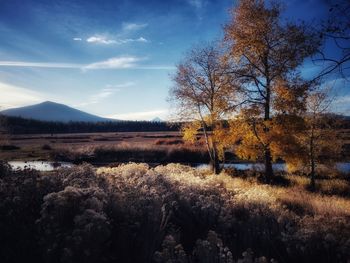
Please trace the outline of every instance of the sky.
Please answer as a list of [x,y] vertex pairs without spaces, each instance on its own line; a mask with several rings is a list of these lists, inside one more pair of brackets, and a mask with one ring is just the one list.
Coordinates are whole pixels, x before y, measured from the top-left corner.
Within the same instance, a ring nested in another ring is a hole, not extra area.
[[[167,99],[176,65],[180,62],[187,50],[200,43],[221,39],[223,35],[223,27],[230,19],[229,10],[236,5],[236,0],[65,0],[0,0],[0,108],[4,109],[34,104],[49,100],[67,105],[96,115],[118,119],[147,120],[157,117],[167,119],[171,110]],[[313,21],[325,16],[328,10],[326,0],[290,0],[284,2],[286,19]],[[337,102],[337,110],[350,115],[349,105],[350,97],[345,81],[332,79],[328,82],[339,87],[340,98]],[[305,63],[305,74],[313,70],[313,63]]]

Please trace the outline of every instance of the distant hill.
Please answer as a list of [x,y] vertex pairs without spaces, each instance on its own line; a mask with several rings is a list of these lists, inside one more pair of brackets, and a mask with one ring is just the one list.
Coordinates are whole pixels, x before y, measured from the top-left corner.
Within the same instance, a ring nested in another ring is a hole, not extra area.
[[161,118],[157,117],[156,117],[150,121],[154,122],[164,122]]
[[99,122],[114,121],[111,119],[103,118],[98,116],[87,113],[73,108],[66,105],[48,101],[45,102],[29,106],[22,107],[10,109],[5,110],[0,112],[2,114],[7,116],[20,117],[28,119],[32,119],[36,120],[45,121],[70,122],[70,121],[77,122]]

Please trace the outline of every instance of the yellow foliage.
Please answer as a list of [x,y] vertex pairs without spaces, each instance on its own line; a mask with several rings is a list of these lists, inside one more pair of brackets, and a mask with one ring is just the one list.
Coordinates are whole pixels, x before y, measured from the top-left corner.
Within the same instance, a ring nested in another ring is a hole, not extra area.
[[201,127],[201,125],[199,121],[195,121],[190,123],[189,123],[182,127],[182,129],[183,137],[184,141],[188,141],[188,142],[192,143],[196,142],[197,138],[198,131]]

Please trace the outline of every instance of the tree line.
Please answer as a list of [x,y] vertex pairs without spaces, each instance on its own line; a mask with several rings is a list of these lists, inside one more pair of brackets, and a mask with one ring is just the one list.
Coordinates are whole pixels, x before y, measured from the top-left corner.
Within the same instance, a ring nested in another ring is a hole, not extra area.
[[[328,113],[331,105],[330,88],[324,85],[325,76],[338,71],[343,74],[348,63],[349,41],[349,24],[343,21],[330,20],[320,23],[317,28],[303,23],[282,20],[282,8],[280,3],[276,2],[267,3],[262,0],[241,0],[232,11],[231,20],[224,28],[224,37],[221,41],[194,46],[177,66],[177,70],[173,77],[174,85],[170,92],[170,100],[175,104],[178,118],[186,121],[182,128],[185,140],[195,141],[199,132],[203,132],[213,172],[217,174],[221,171],[220,163],[226,150],[234,151],[241,159],[264,161],[265,171],[262,180],[270,183],[274,176],[272,163],[282,158],[290,169],[303,166],[308,168],[311,186],[315,187],[316,165],[322,162],[330,161],[339,153],[341,146],[339,138]],[[323,48],[332,38],[335,42],[341,37],[346,46],[338,46],[343,55],[331,64]],[[326,66],[316,75],[305,78],[302,74],[302,66],[307,59],[316,62],[323,61]],[[350,4],[340,1],[339,5],[332,6],[329,11],[331,15]],[[230,124],[223,126],[223,120]]]
[[165,122],[139,121],[121,121],[99,122],[96,123],[92,122],[70,122],[66,123],[62,122],[52,122],[29,119],[19,117],[1,116],[0,114],[0,126],[2,129],[0,133],[19,134],[45,134],[68,133],[82,133],[105,132],[116,132],[161,131],[175,131],[179,130],[179,124],[175,123],[170,124]]

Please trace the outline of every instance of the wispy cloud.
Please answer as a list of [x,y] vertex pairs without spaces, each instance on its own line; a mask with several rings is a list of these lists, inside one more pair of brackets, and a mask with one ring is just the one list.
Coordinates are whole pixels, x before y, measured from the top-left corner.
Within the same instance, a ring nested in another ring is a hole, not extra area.
[[124,22],[122,25],[124,31],[136,31],[147,27],[149,25],[146,23],[139,24],[137,23],[130,23]]
[[48,99],[41,94],[37,92],[33,91],[29,89],[20,87],[5,83],[0,82],[0,104],[1,106],[0,110],[22,106],[40,102]]
[[82,38],[78,37],[74,37],[73,40],[76,41],[82,41]]
[[92,63],[83,67],[83,70],[94,69],[119,69],[132,68],[136,66],[136,62],[138,62],[142,60],[142,59],[137,57],[133,57],[129,56],[131,57],[116,57],[108,59],[107,60],[98,62]]
[[101,44],[109,45],[114,44],[119,44],[117,45],[125,44],[133,42],[139,42],[146,43],[150,41],[143,37],[142,36],[138,38],[134,38],[116,39],[111,39],[105,36],[98,35],[94,35],[86,39],[86,42],[90,43]]
[[105,99],[113,95],[116,92],[121,90],[119,89],[113,89],[105,88],[103,89],[102,89],[97,93],[90,96],[89,97],[87,100],[81,103],[74,105],[76,107],[86,106],[88,105],[97,104],[104,100]]
[[0,61],[0,66],[9,67],[20,67],[43,68],[70,69],[79,69],[84,71],[88,70],[105,69],[129,69],[152,70],[173,70],[174,68],[173,66],[161,65],[141,65],[137,63],[147,59],[138,57],[130,56],[122,56],[120,57],[114,57],[109,59],[88,64],[59,63],[45,62],[37,62],[15,61]]
[[202,0],[187,0],[189,4],[196,8],[196,9],[200,9],[204,6],[205,2]]
[[103,101],[104,99],[108,98],[118,92],[122,90],[122,88],[125,88],[130,87],[135,85],[135,82],[124,82],[126,83],[118,84],[107,84],[104,88],[100,90],[96,93],[89,96],[89,97],[85,102],[75,105],[73,105],[77,107],[90,105],[99,103]]
[[150,120],[156,117],[160,117],[162,119],[166,119],[168,114],[168,110],[166,109],[159,109],[155,110],[138,112],[134,112],[119,114],[114,114],[106,116],[108,118],[118,119],[123,120]]
[[16,61],[0,61],[0,66],[19,67],[30,67],[49,68],[80,68],[83,66],[80,64],[65,63],[61,63],[41,62],[34,62]]
[[206,5],[208,4],[208,1],[206,0],[186,0],[189,5],[193,7],[196,14],[199,20],[202,20]]
[[127,82],[120,84],[108,84],[106,85],[106,89],[120,89],[129,87],[137,85],[135,84],[137,83],[130,81],[128,82]]

